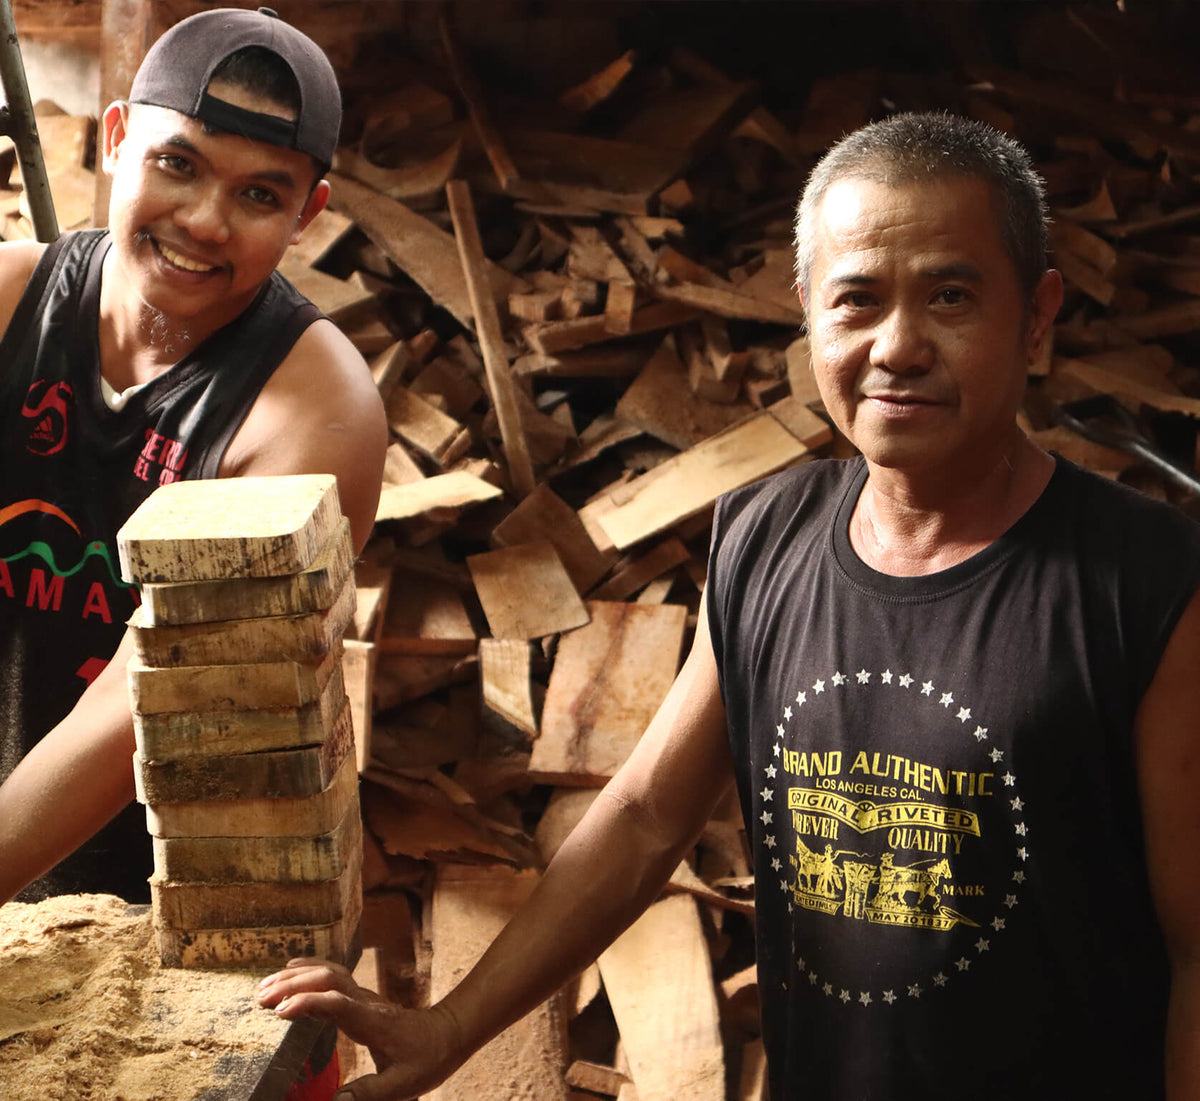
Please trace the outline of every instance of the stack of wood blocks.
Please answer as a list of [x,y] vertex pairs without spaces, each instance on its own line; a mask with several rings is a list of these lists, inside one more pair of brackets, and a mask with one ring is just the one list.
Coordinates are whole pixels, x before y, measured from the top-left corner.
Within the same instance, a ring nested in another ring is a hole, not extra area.
[[349,524],[341,515],[333,475],[176,482],[159,488],[125,524],[118,537],[123,574],[142,585],[142,603],[130,621],[137,652],[128,669],[136,736],[135,773],[139,800],[146,805],[156,865],[151,882],[155,929],[164,965],[188,967],[270,966],[302,954],[345,960],[353,955],[361,908],[362,836],[351,711],[341,671],[342,636],[356,606]]

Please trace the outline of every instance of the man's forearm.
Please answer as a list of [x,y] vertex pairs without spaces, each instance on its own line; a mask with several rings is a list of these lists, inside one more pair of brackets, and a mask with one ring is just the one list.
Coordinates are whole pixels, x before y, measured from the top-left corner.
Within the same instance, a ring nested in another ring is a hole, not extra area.
[[1166,1039],[1166,1101],[1197,1101],[1200,1097],[1200,960],[1192,965],[1173,969]]

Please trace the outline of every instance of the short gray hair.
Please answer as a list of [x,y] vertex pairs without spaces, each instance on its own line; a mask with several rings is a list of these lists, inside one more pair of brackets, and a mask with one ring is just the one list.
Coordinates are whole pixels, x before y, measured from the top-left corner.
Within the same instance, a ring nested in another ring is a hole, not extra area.
[[946,113],[900,113],[856,130],[835,144],[811,171],[796,212],[795,233],[797,282],[808,303],[813,263],[813,225],[818,208],[828,189],[840,179],[857,178],[893,185],[950,176],[960,176],[983,179],[991,189],[996,202],[999,227],[1005,248],[1013,261],[1022,288],[1030,301],[1047,266],[1048,216],[1043,182],[1023,146],[982,122]]

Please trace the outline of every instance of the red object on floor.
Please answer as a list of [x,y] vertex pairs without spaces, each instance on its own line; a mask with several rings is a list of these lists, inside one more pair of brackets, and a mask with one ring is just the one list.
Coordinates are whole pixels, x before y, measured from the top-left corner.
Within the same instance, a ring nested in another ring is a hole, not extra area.
[[335,1050],[328,1064],[314,1075],[307,1060],[297,1079],[292,1085],[284,1101],[330,1101],[340,1084],[340,1070],[338,1056]]

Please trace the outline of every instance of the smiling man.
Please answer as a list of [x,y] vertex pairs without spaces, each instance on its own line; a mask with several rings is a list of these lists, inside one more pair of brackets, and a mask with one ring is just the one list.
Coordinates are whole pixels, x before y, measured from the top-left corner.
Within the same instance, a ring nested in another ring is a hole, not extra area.
[[300,960],[264,982],[259,999],[285,1016],[326,1016],[372,1049],[381,1072],[347,1088],[356,1101],[413,1098],[453,1071],[481,1044],[583,967],[652,901],[695,840],[730,778],[735,778],[755,864],[759,992],[773,1101],[960,1098],[1200,1098],[1200,802],[1196,798],[1200,696],[1200,529],[1180,513],[1038,450],[1016,424],[1022,392],[1061,302],[1061,278],[1046,266],[1046,212],[1040,182],[1022,148],[984,125],[944,115],[899,115],[844,138],[812,172],[797,221],[797,263],[817,382],[827,411],[862,456],[807,464],[721,498],[716,511],[708,582],[694,643],[676,682],[638,746],[546,870],[538,888],[459,987],[429,1011],[403,1010],[357,988],[341,967]]
[[122,636],[136,596],[119,578],[114,534],[156,486],[176,479],[333,472],[359,550],[374,523],[387,429],[369,370],[349,341],[274,270],[281,257],[324,206],[342,111],[335,73],[316,44],[266,10],[215,9],[182,21],[155,43],[137,73],[129,101],[111,104],[103,115],[103,169],[113,177],[108,229],[69,233],[50,246],[28,243],[0,246],[0,779],[0,900],[96,890],[147,901],[151,849],[141,808],[132,803],[134,742],[125,676],[129,645]]

